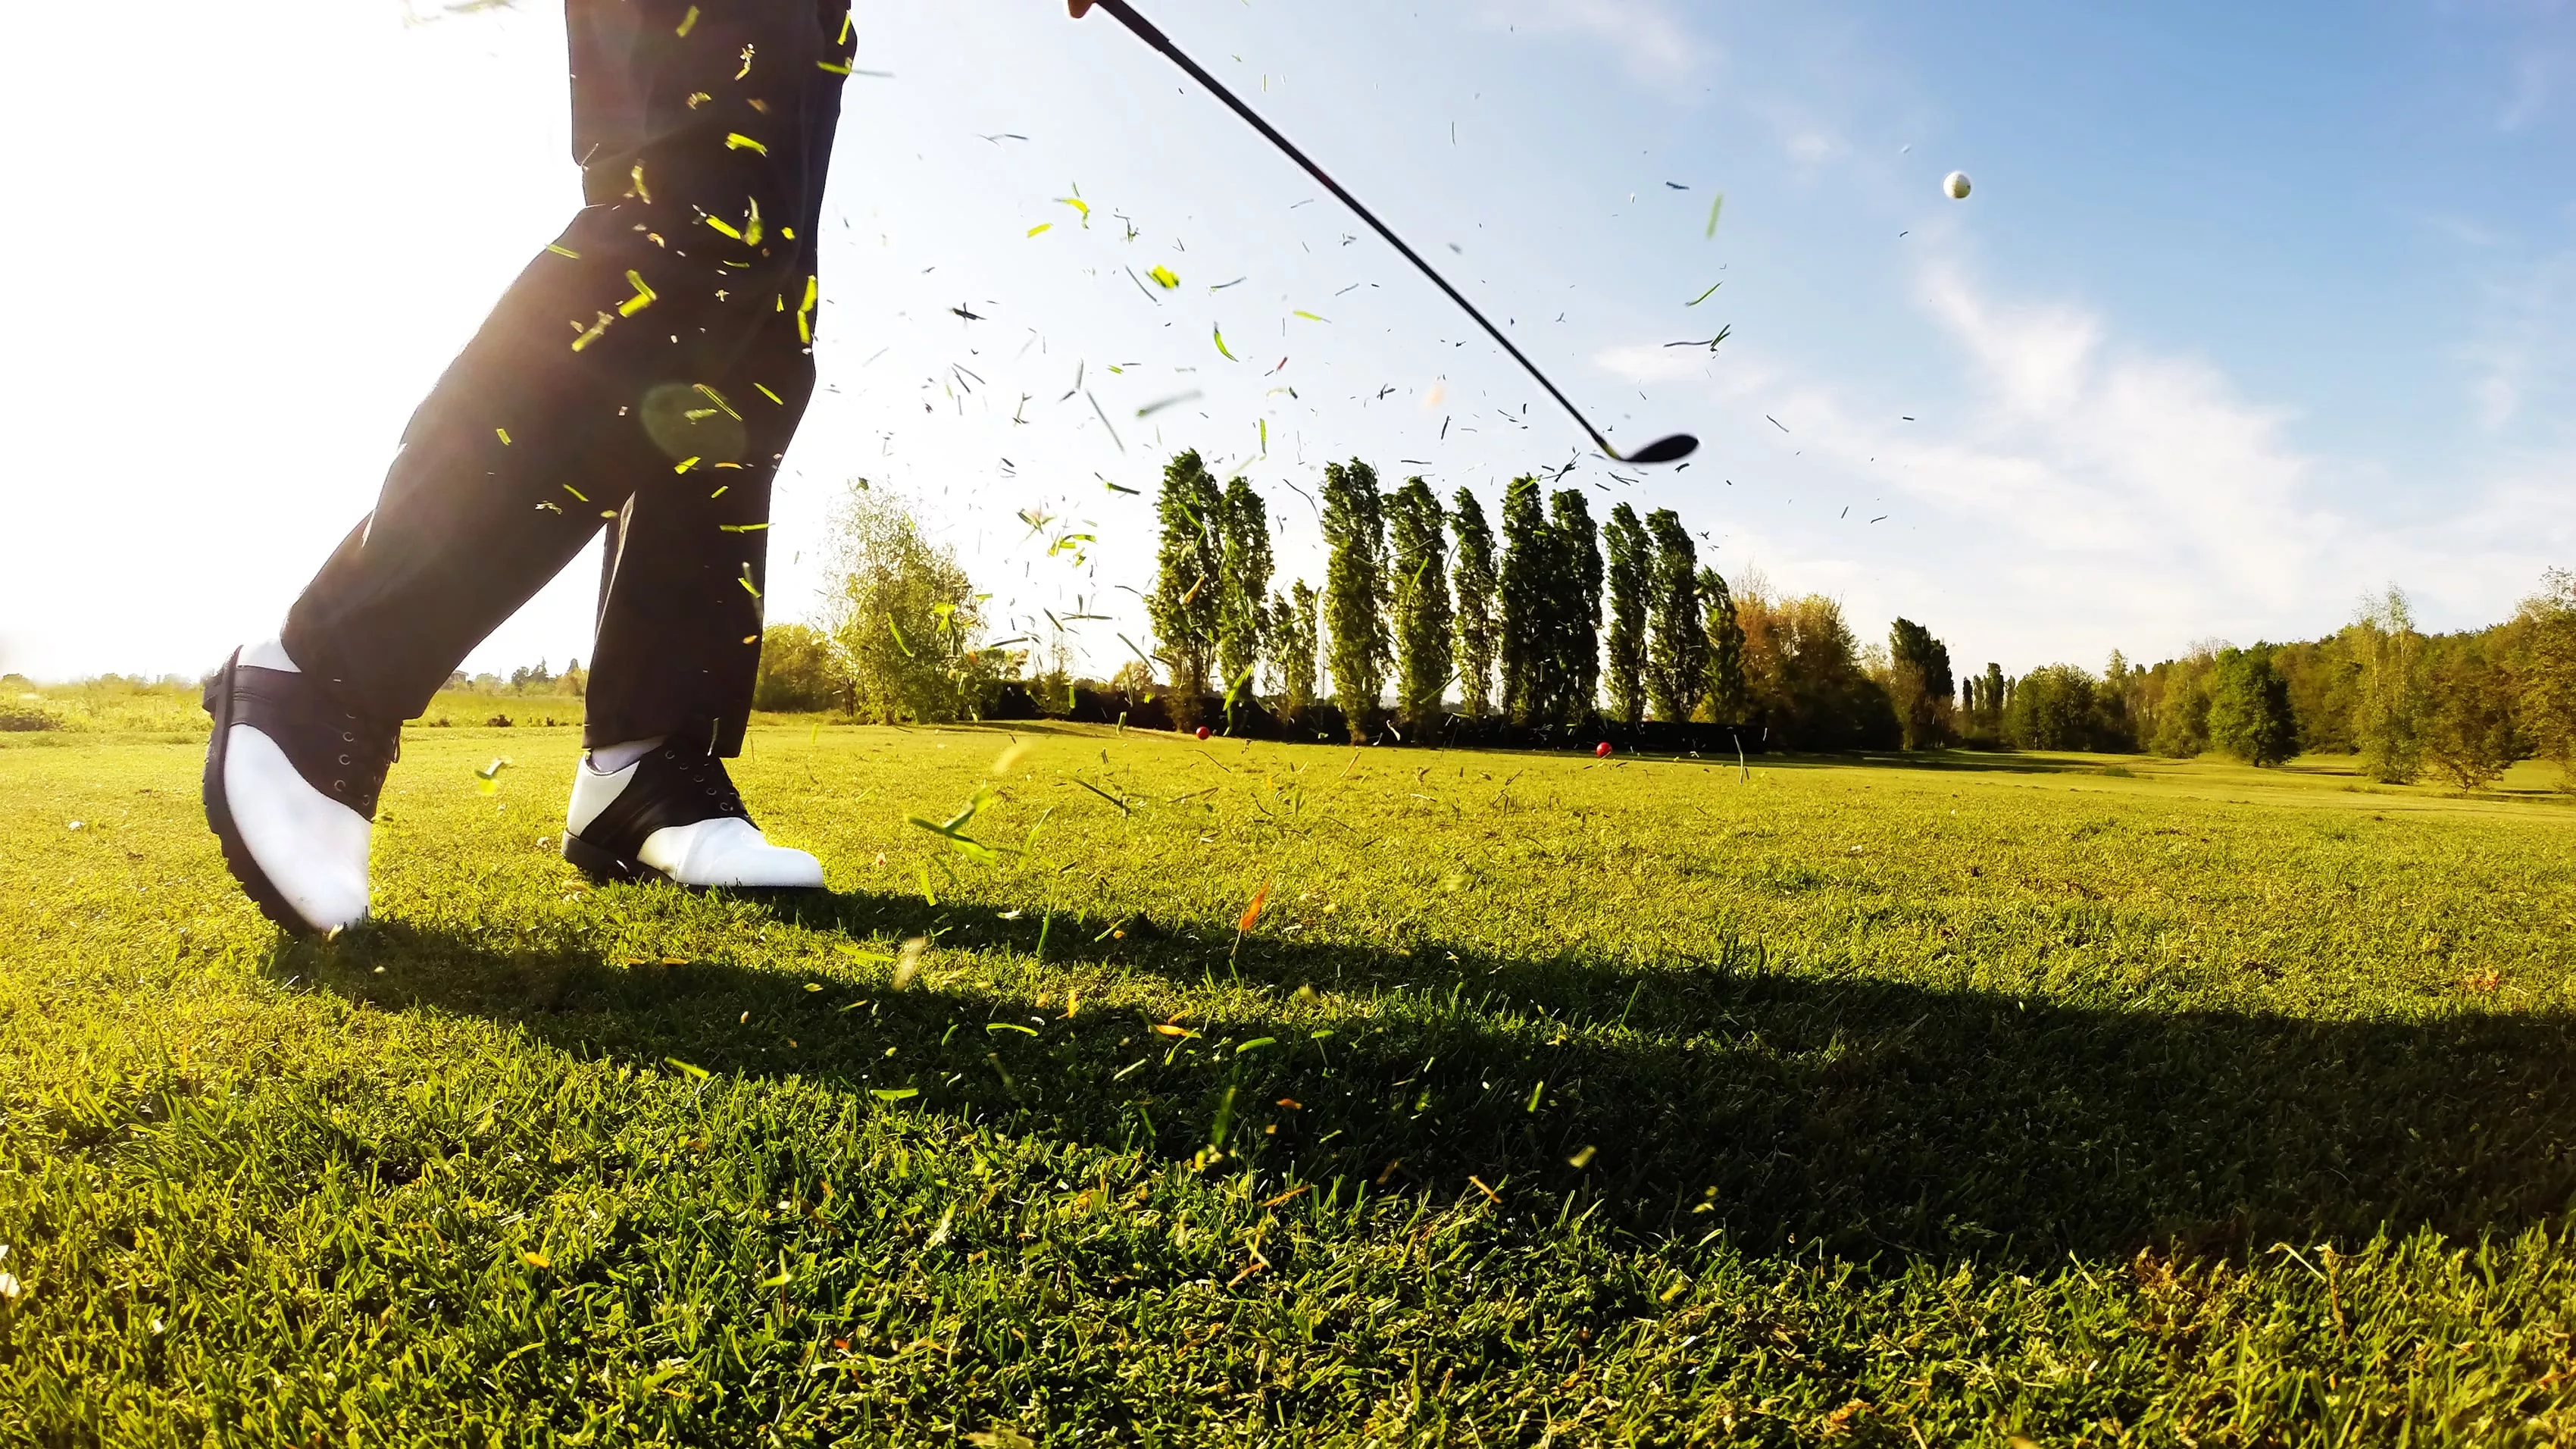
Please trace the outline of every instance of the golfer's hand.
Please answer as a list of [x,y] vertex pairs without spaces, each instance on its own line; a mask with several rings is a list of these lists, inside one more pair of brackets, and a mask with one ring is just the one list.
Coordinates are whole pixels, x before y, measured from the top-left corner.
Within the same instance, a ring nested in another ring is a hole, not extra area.
[[1084,17],[1092,7],[1094,0],[1068,0],[1068,8],[1071,18],[1080,19]]

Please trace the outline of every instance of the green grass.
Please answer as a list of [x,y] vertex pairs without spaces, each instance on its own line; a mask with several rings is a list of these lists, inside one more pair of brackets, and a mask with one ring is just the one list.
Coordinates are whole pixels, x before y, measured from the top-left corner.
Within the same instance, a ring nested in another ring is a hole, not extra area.
[[[761,727],[738,773],[772,832],[825,855],[834,892],[802,901],[583,886],[554,855],[575,730],[414,729],[386,796],[375,926],[328,945],[279,939],[229,885],[198,811],[195,746],[110,734],[0,753],[0,1267],[0,1443],[1002,1443],[1225,1443],[2544,1444],[2576,1438],[2576,810],[2528,767],[2493,798],[2360,788],[2349,775],[2072,756],[1715,765],[1222,744],[1053,727],[994,775],[1013,731],[828,728]],[[994,789],[963,835],[1006,851],[982,862],[926,829]],[[901,942],[931,940],[899,987]],[[513,758],[488,798],[472,771]]]
[[[173,679],[151,681],[113,677],[56,684],[0,687],[0,748],[60,746],[75,743],[74,737],[104,735],[165,740],[202,739],[209,728],[198,682]],[[580,725],[585,715],[581,697],[550,692],[532,693],[478,690],[441,690],[424,713],[422,722],[443,721],[441,728],[457,725],[483,726],[496,715],[510,718],[514,725]]]

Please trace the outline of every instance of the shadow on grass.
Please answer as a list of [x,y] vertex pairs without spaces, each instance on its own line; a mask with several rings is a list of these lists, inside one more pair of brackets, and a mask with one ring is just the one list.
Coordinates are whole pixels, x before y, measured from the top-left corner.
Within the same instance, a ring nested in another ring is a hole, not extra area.
[[[565,1051],[668,1071],[670,1058],[719,1074],[808,1080],[843,1092],[918,1091],[886,1109],[973,1118],[1014,1130],[1186,1159],[1218,1138],[1236,1162],[1295,1179],[1359,1178],[1456,1194],[1476,1175],[1514,1207],[1555,1218],[1570,1193],[1633,1232],[1694,1235],[1723,1224],[1750,1248],[1816,1244],[1864,1258],[1883,1248],[2033,1265],[2169,1245],[2221,1254],[2426,1225],[2459,1237],[2559,1215],[2576,1199],[2576,1021],[2564,1015],[2469,1015],[2417,1023],[2327,1023],[2259,1015],[2135,1013],[1769,972],[1750,942],[1712,963],[1493,958],[1431,940],[1403,952],[1257,941],[1235,966],[1264,1009],[1175,1040],[1132,1012],[1080,1011],[949,983],[935,964],[912,991],[808,991],[806,975],[716,962],[628,967],[581,950],[430,935],[390,922],[296,967],[385,1009],[436,1009],[506,1020]],[[1049,972],[1195,985],[1226,976],[1226,938],[1059,917],[1048,935]],[[929,933],[962,945],[1032,950],[1041,925],[978,908],[844,894],[770,904],[777,918],[828,933]],[[1361,1020],[1331,995],[1397,986],[1396,1006]]]

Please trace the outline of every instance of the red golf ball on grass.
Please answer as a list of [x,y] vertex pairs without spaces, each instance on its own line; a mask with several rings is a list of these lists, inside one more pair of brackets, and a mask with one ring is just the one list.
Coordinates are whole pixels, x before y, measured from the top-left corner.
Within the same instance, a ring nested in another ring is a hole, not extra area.
[[1614,751],[1613,745],[1607,741],[1602,741],[1597,745],[1595,753],[1597,758],[1606,758],[1612,755]]
[[1201,726],[1195,730],[1195,737],[1201,741],[1207,740],[1212,736],[1209,727]]

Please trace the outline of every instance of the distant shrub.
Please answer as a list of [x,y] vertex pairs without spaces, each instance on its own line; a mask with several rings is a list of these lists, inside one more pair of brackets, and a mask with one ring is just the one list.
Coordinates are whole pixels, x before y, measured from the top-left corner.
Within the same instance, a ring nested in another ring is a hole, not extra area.
[[2094,747],[2097,679],[2086,670],[2070,664],[2053,664],[2036,669],[2013,684],[2003,714],[2004,737],[2016,748],[2042,750],[2082,750]]
[[815,712],[830,709],[847,691],[835,665],[829,637],[808,625],[790,623],[769,626],[764,632],[758,677],[753,702],[755,709],[776,712]]
[[939,722],[978,717],[1004,673],[1020,665],[1021,657],[983,648],[985,596],[977,593],[951,548],[929,537],[908,501],[856,478],[842,499],[832,526],[836,551],[824,604],[823,632],[829,640],[836,675],[849,687],[853,714],[866,720]]
[[1766,596],[1757,580],[1748,580],[1731,599],[1743,635],[1742,668],[1754,718],[1764,729],[1770,748],[1819,751],[1899,748],[1903,739],[1901,723],[1887,689],[1863,671],[1855,642],[1837,601],[1816,594],[1778,601]]

